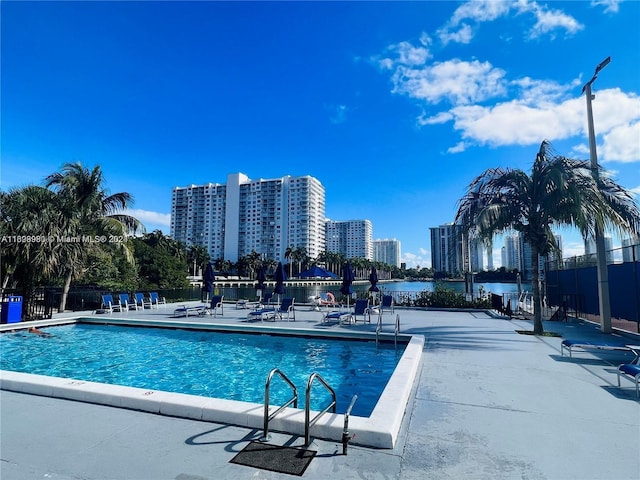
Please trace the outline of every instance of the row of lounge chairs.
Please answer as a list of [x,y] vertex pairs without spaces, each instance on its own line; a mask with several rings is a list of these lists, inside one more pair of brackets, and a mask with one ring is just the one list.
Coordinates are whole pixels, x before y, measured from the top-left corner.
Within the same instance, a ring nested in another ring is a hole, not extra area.
[[156,292],[149,292],[148,297],[143,293],[136,292],[131,299],[128,293],[120,293],[116,298],[111,294],[106,294],[102,295],[101,311],[110,313],[117,312],[125,312],[131,310],[143,310],[146,308],[158,308],[161,306],[166,306],[166,299],[162,297]]

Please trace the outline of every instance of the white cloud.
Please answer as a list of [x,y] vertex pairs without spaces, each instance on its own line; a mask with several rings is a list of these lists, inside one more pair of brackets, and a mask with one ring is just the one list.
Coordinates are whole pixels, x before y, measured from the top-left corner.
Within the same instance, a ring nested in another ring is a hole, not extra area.
[[509,15],[512,11],[516,14],[532,14],[535,19],[535,23],[529,31],[529,38],[534,38],[557,31],[564,31],[568,34],[574,34],[584,28],[577,20],[561,11],[556,9],[548,9],[545,5],[541,5],[534,1],[520,0],[516,2],[488,0],[473,0],[464,3],[456,9],[447,23],[437,31],[440,41],[445,45],[451,42],[466,44],[470,43],[474,34],[472,25],[494,21],[501,17]]
[[591,3],[592,6],[604,6],[604,13],[618,13],[619,9],[619,5],[622,0],[592,0]]
[[[162,213],[139,209],[130,209],[125,211],[125,213],[134,217],[141,221],[147,228],[147,230],[159,228],[159,229],[164,230],[158,227],[170,227],[171,215],[167,213]],[[149,228],[150,225],[153,228]]]
[[610,131],[603,136],[603,143],[598,152],[598,156],[602,156],[603,161],[635,162],[640,161],[640,119],[632,123],[613,127]]
[[565,30],[567,34],[574,34],[583,29],[585,27],[572,17],[558,10],[548,10],[535,2],[528,3],[526,2],[520,2],[527,5],[523,7],[522,11],[531,11],[534,15],[536,19],[536,23],[529,32],[531,38],[536,38],[556,30]]
[[422,268],[427,268],[431,267],[431,264],[429,252],[422,248],[419,249],[420,254],[416,254],[408,252],[403,252],[401,262],[406,264],[407,268],[414,268],[418,266]]
[[394,86],[393,92],[402,94],[431,103],[436,104],[445,99],[455,104],[466,104],[484,100],[507,93],[504,78],[505,74],[503,70],[495,68],[488,62],[480,62],[476,60],[469,62],[457,59],[453,59],[417,68],[412,68],[400,65],[396,69],[392,77]]

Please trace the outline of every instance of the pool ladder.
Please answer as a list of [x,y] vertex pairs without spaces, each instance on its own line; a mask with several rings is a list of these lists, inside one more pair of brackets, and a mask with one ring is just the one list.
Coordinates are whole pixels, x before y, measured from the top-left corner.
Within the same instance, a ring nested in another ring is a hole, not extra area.
[[[398,335],[400,332],[400,315],[397,313],[396,318],[394,331],[395,347],[397,350],[397,345]],[[382,315],[379,315],[375,333],[376,335],[376,346],[379,342],[379,335],[382,331]]]
[[[297,408],[298,400],[297,388],[293,383],[281,370],[274,368],[267,377],[265,384],[265,400],[264,413],[263,432],[262,441],[268,440],[268,426],[270,421],[292,403],[294,408]],[[335,414],[337,405],[335,390],[321,377],[319,373],[315,372],[309,376],[306,388],[305,411],[305,446],[310,445],[310,429],[322,416],[330,410]],[[293,393],[292,397],[275,411],[269,415],[269,401],[271,380],[277,373],[289,386]],[[310,418],[311,389],[313,385],[314,381],[318,381],[331,395],[332,399],[331,403],[313,418]],[[343,453],[346,454],[348,442],[354,437],[348,434],[348,419],[352,408],[357,398],[355,394],[345,414],[344,430],[342,437],[343,449]]]

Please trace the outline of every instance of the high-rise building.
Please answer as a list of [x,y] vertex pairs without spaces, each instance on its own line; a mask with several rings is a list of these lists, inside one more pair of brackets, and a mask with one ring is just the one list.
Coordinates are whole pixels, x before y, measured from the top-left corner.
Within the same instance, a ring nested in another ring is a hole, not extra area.
[[247,255],[254,251],[266,258],[282,261],[287,247],[306,248],[308,256],[315,257],[325,249],[325,189],[318,180],[310,176],[293,177],[289,176],[268,180],[251,180],[242,173],[228,174],[226,185],[209,183],[205,185],[174,188],[172,195],[171,224],[171,237],[188,245],[205,246],[212,259],[221,258],[235,262],[239,257]]
[[326,251],[334,253],[339,253],[343,255],[348,259],[353,258],[364,258],[373,261],[373,230],[371,220],[360,220],[338,221],[327,220],[325,223],[326,231]]
[[622,258],[623,262],[640,262],[640,237],[622,239]]
[[453,223],[440,225],[439,227],[430,227],[431,239],[431,253],[432,267],[435,272],[446,272],[453,275],[460,274],[465,271],[465,248],[463,248],[463,235],[461,226]]
[[401,264],[401,242],[395,238],[393,239],[380,239],[374,240],[373,245],[374,254],[373,255],[373,260],[400,268]]
[[[609,236],[605,236],[604,239],[606,258],[607,263],[613,263],[614,259],[613,243],[613,239]],[[595,238],[589,238],[585,243],[585,255],[588,257],[592,257],[595,261],[596,254],[597,252]]]

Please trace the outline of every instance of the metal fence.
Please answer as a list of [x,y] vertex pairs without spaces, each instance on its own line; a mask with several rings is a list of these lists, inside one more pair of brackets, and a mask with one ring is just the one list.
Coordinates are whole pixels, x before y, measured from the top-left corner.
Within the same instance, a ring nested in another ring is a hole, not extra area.
[[[599,305],[597,271],[595,255],[586,255],[547,263],[545,279],[545,292],[548,305],[563,307],[577,316],[599,315]],[[611,250],[606,252],[611,312],[612,318],[616,318],[637,323],[640,331],[640,245],[633,245]]]

